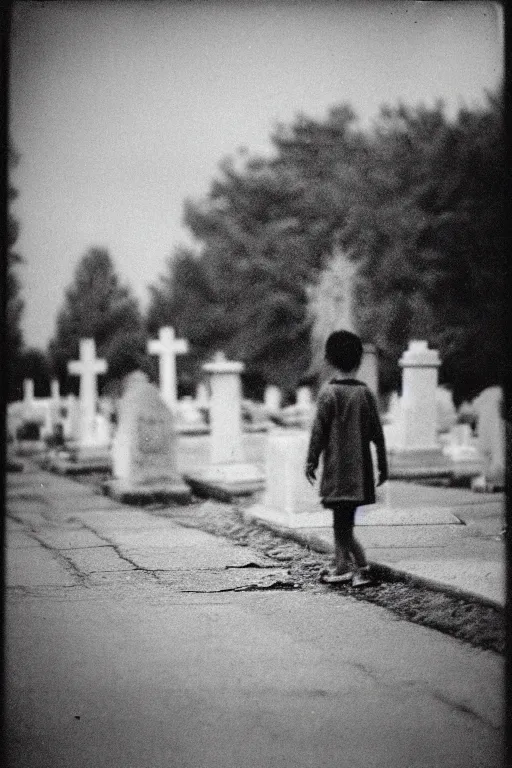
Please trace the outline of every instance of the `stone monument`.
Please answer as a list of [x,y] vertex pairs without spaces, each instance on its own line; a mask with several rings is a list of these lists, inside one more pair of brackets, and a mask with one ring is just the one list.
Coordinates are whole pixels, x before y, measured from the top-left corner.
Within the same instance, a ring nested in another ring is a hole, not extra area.
[[478,449],[483,461],[483,470],[480,476],[474,480],[472,487],[476,491],[486,491],[503,490],[505,485],[505,425],[503,403],[503,392],[501,387],[495,386],[484,389],[473,403],[478,416],[477,427],[477,441]]
[[94,471],[107,471],[111,468],[110,446],[105,433],[98,434],[97,401],[97,376],[107,371],[107,364],[105,360],[96,359],[95,339],[89,338],[80,340],[80,360],[68,362],[68,370],[70,374],[80,376],[79,403],[79,432],[77,441],[70,441],[64,449],[56,451],[49,463],[50,468],[59,473],[67,474]]
[[143,372],[136,370],[126,376],[123,395],[119,404],[117,431],[113,443],[113,480],[105,484],[104,489],[115,498],[123,502],[151,500],[172,500],[186,503],[192,494],[177,470],[177,436],[174,425],[174,417],[154,386]]
[[[320,295],[315,299],[318,329],[316,333],[318,345],[317,357],[323,358],[325,341],[331,332],[342,330],[358,333],[355,325],[353,308],[354,298],[354,284],[357,271],[357,264],[346,257],[341,251],[337,251],[334,255],[330,265],[326,271],[324,289],[328,287],[329,297],[324,301],[320,301]],[[363,348],[363,353],[358,374],[358,378],[367,384],[374,394],[378,397],[378,365],[376,348],[374,344],[364,343]],[[317,318],[322,318],[319,324]]]
[[442,475],[449,476],[449,462],[443,455],[437,432],[437,415],[436,392],[440,361],[438,351],[429,349],[426,341],[412,340],[398,363],[402,368],[402,395],[400,399],[399,420],[395,427],[393,446],[388,446],[388,452],[391,476],[433,476]]
[[105,360],[96,359],[95,343],[94,339],[80,339],[80,360],[68,362],[68,370],[70,374],[80,376],[80,388],[79,392],[81,425],[79,442],[81,447],[94,446],[98,445],[95,428],[96,420],[97,390],[97,375],[107,372],[107,364]]
[[266,488],[262,500],[250,508],[250,516],[287,527],[299,528],[308,527],[332,526],[332,512],[320,506],[317,488],[313,488],[305,478],[304,469],[310,433],[302,430],[284,430],[272,431],[268,437],[266,449]]
[[158,340],[150,340],[148,343],[148,353],[159,355],[159,375],[160,393],[163,400],[168,407],[172,410],[176,407],[178,397],[177,392],[176,355],[180,354],[184,354],[188,352],[188,343],[186,340],[176,339],[174,329],[171,327],[160,328]]
[[279,412],[281,408],[281,404],[282,396],[279,387],[272,385],[268,385],[264,391],[264,406],[266,411],[270,414],[274,414]]
[[237,495],[247,495],[263,487],[264,475],[257,466],[246,461],[243,447],[241,374],[244,368],[243,363],[226,360],[224,353],[217,353],[214,361],[204,365],[203,369],[210,379],[210,462],[209,466],[187,474],[185,478],[197,495],[206,495],[229,501]]

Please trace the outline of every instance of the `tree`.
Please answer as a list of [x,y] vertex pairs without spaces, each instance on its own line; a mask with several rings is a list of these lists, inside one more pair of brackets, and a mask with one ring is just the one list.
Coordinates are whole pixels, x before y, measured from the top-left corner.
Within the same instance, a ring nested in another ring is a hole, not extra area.
[[[6,349],[8,353],[8,375],[7,379],[8,385],[7,391],[9,400],[15,399],[20,396],[16,373],[18,364],[18,359],[23,346],[23,336],[20,323],[24,304],[21,294],[21,285],[17,269],[22,262],[21,256],[14,249],[19,233],[19,224],[9,208],[18,195],[18,192],[9,179],[8,186],[8,202],[9,206],[7,228],[7,256],[5,290],[6,322]],[[8,150],[8,165],[11,171],[16,168],[19,162],[19,155],[10,143]]]
[[[358,202],[341,234],[342,242],[354,252],[361,264],[358,303],[362,330],[395,362],[411,337],[424,338],[439,349],[443,360],[442,379],[453,387],[456,400],[474,396],[484,387],[501,380],[504,366],[504,339],[503,334],[504,300],[503,151],[500,98],[489,98],[487,106],[479,110],[461,110],[453,122],[446,120],[442,103],[430,108],[383,107],[372,140],[372,148],[360,169],[358,179]],[[477,341],[482,329],[486,329],[487,344],[482,346]]]
[[[179,390],[187,394],[192,394],[194,383],[201,377],[200,366],[213,350],[223,345],[223,329],[227,320],[218,299],[214,280],[206,261],[200,258],[189,248],[179,247],[167,262],[167,273],[160,276],[157,283],[149,286],[150,296],[146,322],[148,333],[155,337],[162,326],[172,326],[179,338],[186,338],[189,344],[189,353],[178,357],[177,362]],[[156,364],[153,364],[153,376],[156,376]]]
[[[120,346],[132,345],[137,349],[145,345],[145,334],[137,301],[127,286],[121,284],[114,270],[112,259],[106,249],[94,247],[87,252],[77,266],[73,282],[66,292],[64,304],[58,315],[55,334],[49,345],[49,352],[54,372],[63,384],[66,391],[77,391],[78,384],[75,377],[68,377],[67,362],[77,358],[79,353],[79,342],[81,338],[94,338],[98,355],[106,358],[108,363],[113,356],[118,356]],[[115,375],[120,375],[117,362]]]
[[[358,266],[354,298],[354,325],[363,338],[379,348],[383,390],[400,386],[399,358],[411,338],[422,338],[439,348],[443,362],[441,379],[452,387],[456,399],[472,396],[485,386],[501,381],[505,364],[503,323],[504,301],[503,151],[501,97],[489,97],[487,105],[480,110],[461,110],[455,120],[447,120],[442,102],[432,107],[383,106],[373,129],[365,132],[356,127],[354,114],[347,104],[331,110],[324,122],[300,116],[289,126],[279,125],[271,138],[275,154],[268,158],[247,158],[224,161],[206,199],[185,205],[185,221],[202,248],[169,276],[175,296],[195,294],[191,306],[216,308],[215,323],[204,340],[205,350],[221,345],[229,356],[244,360],[249,375],[290,390],[319,365],[310,368],[312,319],[308,306],[312,290],[327,291],[325,274],[338,244]],[[194,318],[174,309],[183,324],[181,334],[190,336]],[[476,343],[483,326],[491,339],[487,346]]]

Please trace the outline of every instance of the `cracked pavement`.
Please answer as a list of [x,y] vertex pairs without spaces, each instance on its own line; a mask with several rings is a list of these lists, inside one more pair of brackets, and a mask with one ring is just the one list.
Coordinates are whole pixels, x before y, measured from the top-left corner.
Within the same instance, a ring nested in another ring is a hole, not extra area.
[[[55,767],[164,768],[247,768],[271,766],[376,768],[493,767],[501,763],[503,658],[492,652],[475,649],[427,628],[397,620],[387,610],[320,587],[302,589],[294,581],[278,549],[266,555],[141,508],[124,506],[94,493],[90,487],[35,469],[8,477],[6,639],[7,643],[6,708],[8,763],[12,768]],[[193,516],[194,505],[182,510]]]

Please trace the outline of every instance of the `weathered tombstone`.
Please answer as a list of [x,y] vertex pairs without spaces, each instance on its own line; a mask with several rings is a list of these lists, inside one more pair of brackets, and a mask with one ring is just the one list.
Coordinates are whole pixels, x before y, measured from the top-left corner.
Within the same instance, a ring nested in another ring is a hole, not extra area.
[[159,355],[159,381],[161,397],[169,408],[174,409],[178,400],[177,391],[176,355],[181,354],[185,354],[188,350],[188,343],[186,340],[176,339],[174,329],[171,327],[160,328],[158,340],[150,340],[148,343],[148,353]]
[[478,448],[483,460],[483,474],[475,480],[472,487],[476,491],[484,491],[504,488],[505,480],[505,425],[503,411],[503,390],[498,386],[485,389],[474,401],[474,406],[478,416],[477,429],[477,440]]
[[185,478],[198,495],[208,495],[223,499],[230,499],[234,496],[250,494],[263,486],[264,479],[263,474],[256,466],[246,461],[243,447],[241,374],[244,367],[242,363],[225,360],[223,353],[217,353],[214,361],[204,365],[203,370],[210,376],[210,466],[186,474]]
[[155,499],[167,499],[187,502],[190,497],[190,490],[183,480],[177,469],[177,437],[172,413],[164,402],[155,386],[149,382],[146,375],[140,371],[134,371],[125,378],[123,395],[119,404],[118,427],[113,443],[113,480],[105,485],[106,490],[117,499],[128,502]]

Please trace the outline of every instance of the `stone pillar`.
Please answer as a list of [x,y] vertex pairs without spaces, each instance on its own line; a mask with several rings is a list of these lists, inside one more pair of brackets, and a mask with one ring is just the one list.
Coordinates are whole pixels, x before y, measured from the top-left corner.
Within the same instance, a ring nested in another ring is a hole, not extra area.
[[478,416],[477,431],[477,440],[478,450],[483,460],[483,473],[473,484],[473,490],[491,490],[504,488],[505,482],[505,421],[503,415],[503,392],[501,387],[495,386],[484,389],[473,403]]
[[204,365],[203,370],[209,375],[211,396],[210,402],[211,458],[211,463],[231,463],[244,461],[242,442],[242,393],[240,376],[244,368],[243,364],[239,362],[227,361],[222,353],[219,353],[213,362]]
[[412,340],[398,363],[403,368],[402,381],[402,411],[403,421],[401,438],[399,447],[403,450],[422,451],[439,451],[440,447],[437,439],[437,417],[436,392],[440,362],[438,351],[429,349],[426,341],[420,341]]
[[23,380],[23,400],[25,404],[29,407],[33,406],[34,396],[34,381],[28,378]]
[[270,385],[265,388],[264,395],[264,405],[267,410],[271,412],[278,412],[281,407],[281,392],[278,386]]
[[264,483],[264,473],[255,465],[246,462],[243,447],[242,414],[242,392],[240,375],[244,368],[243,363],[226,360],[224,353],[218,353],[213,361],[204,365],[203,369],[210,378],[210,466],[189,472],[184,477],[197,495],[208,496],[228,501],[239,495],[247,495],[262,488]]

